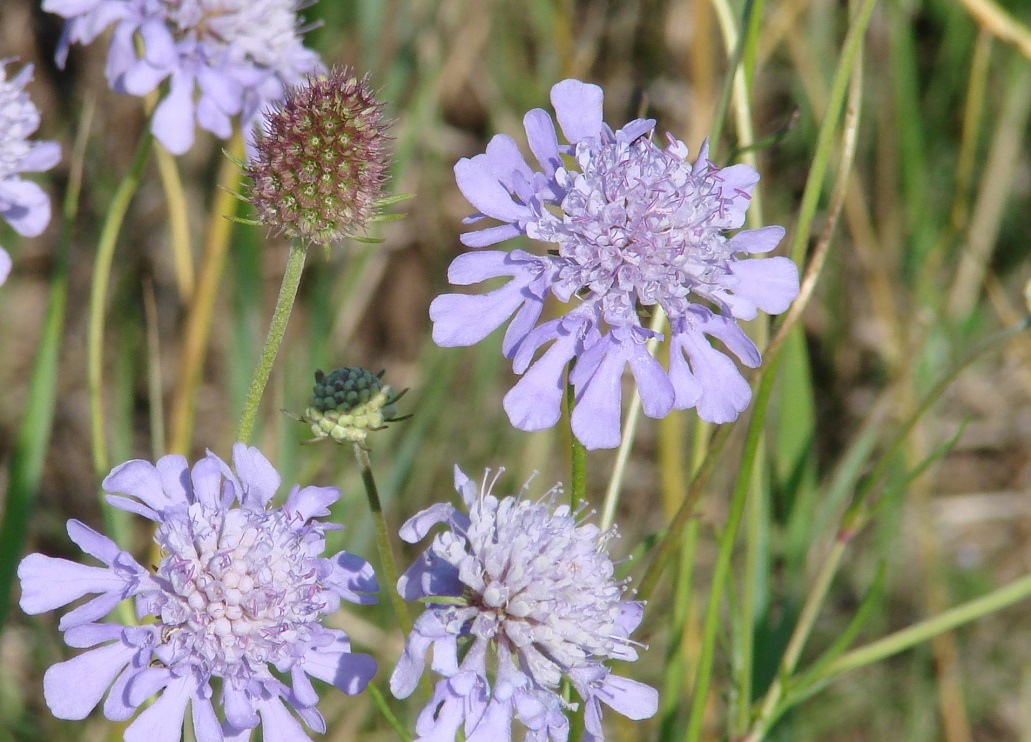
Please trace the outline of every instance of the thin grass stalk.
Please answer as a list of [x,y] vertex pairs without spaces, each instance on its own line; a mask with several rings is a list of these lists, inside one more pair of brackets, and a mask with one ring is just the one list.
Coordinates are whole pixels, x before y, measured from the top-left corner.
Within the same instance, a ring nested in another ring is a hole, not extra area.
[[782,658],[778,675],[771,684],[756,719],[742,742],[758,742],[764,738],[773,723],[779,715],[779,704],[784,695],[787,682],[795,668],[838,568],[852,534],[847,532],[840,531],[829,553],[821,562],[820,569],[809,592]]
[[[641,411],[641,400],[639,392],[635,389],[627,413],[615,462],[606,492],[599,526],[603,530],[608,529],[613,523],[621,492],[631,449],[635,438]],[[665,324],[666,315],[662,308],[657,305],[653,308],[653,317],[648,329],[655,333],[661,333]],[[650,355],[654,355],[659,343],[658,338],[653,337],[645,344]]]
[[95,106],[95,98],[89,95],[84,103],[72,153],[68,179],[61,210],[61,228],[55,247],[53,272],[48,292],[48,303],[41,336],[29,379],[24,411],[9,460],[9,480],[0,527],[0,634],[12,602],[10,596],[17,568],[27,536],[51,436],[55,409],[60,348],[66,313],[69,273],[69,253],[79,206],[85,151]]
[[182,182],[174,156],[161,146],[157,146],[155,152],[155,158],[165,198],[167,203],[173,260],[178,291],[182,302],[187,305],[191,302],[195,286],[195,279],[189,233],[188,208]]
[[109,467],[103,400],[103,357],[107,294],[116,243],[130,202],[137,189],[154,141],[148,123],[140,137],[128,171],[116,190],[109,207],[100,233],[91,286],[87,335],[87,376],[91,425],[92,459],[94,471],[98,479],[104,476]]
[[1031,597],[1031,574],[989,593],[957,606],[842,655],[827,665],[813,681],[830,679],[849,671],[875,663],[918,645],[935,637]]
[[756,720],[744,742],[759,742],[768,730],[768,725],[781,713],[777,706],[782,697],[819,612],[848,543],[866,524],[872,514],[869,500],[909,433],[933,402],[937,400],[962,370],[995,344],[1000,343],[1031,327],[1031,315],[1020,323],[997,333],[979,345],[932,387],[903,426],[857,493],[855,500],[843,516],[830,552],[821,563],[821,568],[810,590],[781,662],[780,670],[768,691]]
[[236,194],[242,175],[236,161],[243,156],[243,141],[238,131],[227,145],[227,155],[222,161],[209,217],[197,286],[188,314],[172,404],[169,440],[169,452],[188,455],[191,444],[196,397],[210,334],[215,301],[219,292],[235,216],[240,202]]
[[953,229],[958,232],[967,228],[969,219],[969,207],[975,168],[978,161],[978,149],[984,116],[987,95],[993,36],[986,30],[982,29],[977,38],[972,56],[964,109],[959,151],[957,159],[953,201],[949,212]]
[[400,722],[389,707],[384,696],[374,684],[370,683],[365,687],[380,714],[388,724],[403,742],[412,742],[413,738],[409,732]]
[[1019,50],[1021,54],[1031,61],[1031,29],[1023,25],[1010,15],[1000,6],[991,0],[958,0],[973,17],[976,22],[1001,40],[1014,46]]
[[[790,256],[795,263],[801,265],[812,228],[812,224],[823,187],[823,180],[828,168],[838,124],[842,114],[848,89],[853,72],[853,62],[860,50],[871,15],[877,0],[863,0],[862,4],[854,14],[844,41],[840,58],[833,78],[827,107],[817,135],[817,142],[810,170],[799,209],[799,214],[790,250]],[[782,327],[788,322],[785,316]]]
[[152,280],[144,281],[143,290],[147,337],[147,364],[149,420],[149,428],[151,440],[151,452],[155,461],[165,454],[165,438],[164,409],[162,397],[161,349],[158,325],[158,313]]
[[719,539],[719,550],[709,593],[702,636],[702,644],[696,673],[687,732],[684,738],[685,742],[698,742],[701,736],[705,709],[712,677],[716,645],[721,626],[720,617],[722,601],[728,582],[731,561],[737,534],[747,503],[767,409],[779,358],[775,358],[768,364],[767,371],[759,385],[748,427],[736,483],[732,497],[726,523]]

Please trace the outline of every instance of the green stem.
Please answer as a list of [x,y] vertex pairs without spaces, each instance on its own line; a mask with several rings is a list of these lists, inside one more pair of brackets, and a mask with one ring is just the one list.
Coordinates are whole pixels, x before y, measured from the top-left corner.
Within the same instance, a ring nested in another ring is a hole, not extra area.
[[778,673],[765,696],[762,707],[744,742],[756,742],[764,737],[770,725],[777,717],[779,704],[784,694],[787,680],[794,670],[843,556],[848,542],[846,538],[840,538],[835,541],[829,554],[823,561],[813,586],[809,593],[780,664]]
[[389,707],[383,695],[380,691],[374,684],[371,683],[366,686],[366,691],[372,699],[374,704],[381,715],[403,742],[412,742],[412,736],[408,731],[399,721]]
[[[586,500],[586,481],[587,453],[586,448],[573,432],[570,424],[571,459],[570,506],[575,510],[580,502]],[[572,384],[567,381],[566,397],[567,413],[567,419],[571,420],[575,399],[575,391]],[[568,370],[572,372],[572,361]]]
[[854,16],[842,46],[842,51],[832,84],[823,120],[820,125],[813,158],[799,210],[799,214],[790,250],[790,257],[795,263],[800,265],[810,238],[813,221],[823,189],[823,182],[829,163],[839,122],[843,111],[845,99],[853,69],[853,61],[861,46],[876,0],[864,0],[862,5]]
[[88,97],[83,109],[76,137],[67,187],[62,207],[62,221],[54,257],[54,270],[48,295],[48,303],[41,336],[29,381],[24,412],[10,458],[9,483],[0,531],[0,632],[12,602],[9,597],[24,544],[27,535],[52,430],[56,399],[58,361],[67,301],[69,270],[69,251],[78,209],[85,147],[95,106],[94,98]]
[[752,474],[757,458],[756,454],[762,437],[762,431],[779,357],[770,362],[759,386],[747,432],[742,458],[726,524],[720,537],[718,556],[710,588],[694,689],[687,733],[685,737],[686,742],[696,742],[700,739],[704,714],[713,668],[715,649],[720,628],[720,611],[722,599],[728,580],[737,531],[743,516],[752,484]]
[[413,624],[407,605],[397,591],[398,573],[387,526],[367,450],[358,444],[354,444],[354,451],[361,473],[375,527],[377,546],[386,583],[386,589],[402,629],[406,636],[411,632]]
[[307,248],[300,240],[295,239],[291,241],[290,250],[279,293],[268,332],[257,367],[246,397],[236,440],[246,443],[250,441],[254,424],[263,394],[283,339],[296,296],[304,266]]
[[830,663],[819,674],[816,680],[825,680],[848,671],[877,662],[979,618],[1031,597],[1031,574],[988,594],[955,607],[844,654]]
[[103,397],[103,356],[106,301],[115,247],[120,230],[130,202],[136,191],[153,142],[153,138],[148,125],[141,136],[128,171],[114,194],[103,224],[99,240],[91,287],[87,336],[87,374],[91,419],[91,433],[94,471],[98,478],[104,476],[109,466],[104,422]]

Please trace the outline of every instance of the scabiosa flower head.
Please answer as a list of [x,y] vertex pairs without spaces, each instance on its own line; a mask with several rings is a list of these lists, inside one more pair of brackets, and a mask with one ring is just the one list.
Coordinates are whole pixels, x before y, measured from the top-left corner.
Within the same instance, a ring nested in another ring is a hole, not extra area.
[[[748,367],[758,366],[761,355],[735,321],[754,318],[758,311],[782,313],[798,293],[798,269],[788,258],[748,259],[749,255],[771,251],[785,234],[779,225],[725,234],[741,226],[758,173],[745,164],[719,168],[708,160],[706,143],[693,164],[687,161],[687,146],[668,135],[665,148],[653,141],[654,120],[636,119],[614,133],[602,120],[602,89],[576,80],[565,80],[552,87],[551,99],[567,145],[560,145],[552,118],[537,108],[523,118],[527,139],[540,168],[533,171],[510,136],[495,135],[482,155],[460,160],[454,168],[460,190],[479,212],[465,221],[474,224],[487,217],[503,222],[461,235],[466,247],[485,248],[521,234],[546,245],[537,255],[521,250],[478,250],[458,256],[448,269],[451,284],[467,285],[498,277],[510,279],[505,285],[481,295],[445,294],[430,305],[434,340],[441,346],[473,345],[510,319],[502,349],[522,378],[506,396],[503,404],[514,426],[528,431],[550,427],[559,420],[564,370],[570,359],[576,362],[569,379],[575,391],[572,431],[588,449],[614,447],[620,442],[620,381],[627,364],[635,377],[646,415],[661,418],[671,410],[695,407],[703,420],[730,422],[747,406],[751,391],[729,356],[709,343],[713,337]],[[647,352],[645,343],[655,335],[643,326],[640,316],[656,305],[664,310],[670,322],[671,361],[666,370]],[[537,324],[548,294],[573,306],[563,317]]]
[[[487,471],[482,489],[455,467],[455,485],[469,511],[465,513],[446,503],[437,504],[413,516],[400,530],[401,537],[412,544],[422,539],[439,522],[448,527],[398,581],[398,590],[407,600],[423,600],[428,605],[417,621],[389,683],[399,699],[411,694],[420,679],[427,650],[433,649],[432,669],[444,677],[437,682],[431,701],[416,720],[419,740],[452,740],[463,725],[467,742],[510,740],[513,716],[526,728],[525,741],[563,742],[570,729],[564,712],[572,706],[560,696],[560,681],[564,675],[585,703],[586,741],[603,739],[600,701],[631,719],[649,718],[657,709],[657,692],[647,685],[610,674],[605,659],[636,660],[637,653],[628,636],[642,620],[643,604],[623,599],[627,581],[617,581],[607,547],[614,534],[585,521],[582,511],[555,504],[562,490],[557,486],[536,501],[525,498],[526,485],[518,496],[499,498],[491,493],[496,480]],[[488,657],[496,667],[488,672]]]
[[[51,211],[49,197],[36,183],[20,179],[21,173],[45,171],[54,166],[60,158],[59,144],[51,141],[32,141],[28,138],[36,131],[40,122],[39,112],[24,89],[32,74],[32,65],[25,65],[11,80],[7,79],[6,62],[0,61],[0,214],[18,234],[29,237],[39,236],[49,223]],[[0,285],[5,281],[11,267],[10,256],[0,246]]]
[[382,382],[383,370],[376,374],[362,368],[340,368],[326,374],[320,370],[315,371],[315,383],[311,400],[301,420],[309,424],[312,432],[316,437],[312,442],[328,438],[338,443],[364,443],[369,433],[384,429],[388,423],[408,418],[398,416],[395,404],[407,390],[395,394],[390,386]]
[[383,106],[375,97],[367,78],[358,78],[347,68],[335,68],[328,73],[310,76],[306,84],[290,88],[285,101],[268,114],[266,124],[256,143],[256,155],[245,170],[253,182],[250,198],[261,222],[280,232],[317,244],[326,245],[362,230],[376,213],[389,167],[387,123],[383,116]]
[[[225,140],[232,134],[232,118],[238,116],[244,132],[249,136],[251,127],[266,104],[282,98],[287,85],[299,83],[306,74],[322,67],[317,55],[302,44],[297,0],[44,0],[43,9],[67,19],[57,53],[58,64],[64,65],[71,42],[88,44],[114,23],[105,72],[110,85],[116,92],[141,96],[157,88],[162,81],[169,79],[169,91],[154,112],[152,127],[154,135],[171,153],[182,154],[192,146],[195,124]],[[142,43],[142,52],[136,48],[137,37]]]
[[[161,695],[126,728],[126,741],[180,740],[187,704],[199,742],[245,739],[261,723],[265,741],[309,739],[288,706],[312,729],[324,733],[326,724],[314,706],[318,699],[309,676],[319,678],[352,695],[363,690],[375,671],[375,661],[368,655],[352,653],[346,633],[321,626],[321,617],[337,609],[342,599],[358,603],[373,603],[377,585],[370,564],[344,551],[324,559],[324,531],[335,527],[317,520],[340,495],[336,488],[294,486],[281,507],[269,506],[281,477],[258,450],[239,443],[233,449],[233,469],[211,452],[190,470],[182,456],[164,456],[155,465],[139,459],[117,466],[103,482],[109,504],[155,521],[162,560],[151,573],[109,539],[74,519],[67,524],[71,540],[106,566],[87,566],[38,554],[27,555],[17,570],[22,586],[21,607],[30,615],[52,610],[88,595],[97,596],[66,614],[59,624],[68,645],[90,650],[46,670],[43,696],[57,718],[85,719],[110,687],[103,709],[108,720],[127,721],[150,696]],[[123,599],[133,598],[140,626],[98,622]],[[220,680],[224,721],[219,721],[213,705],[212,679]]]

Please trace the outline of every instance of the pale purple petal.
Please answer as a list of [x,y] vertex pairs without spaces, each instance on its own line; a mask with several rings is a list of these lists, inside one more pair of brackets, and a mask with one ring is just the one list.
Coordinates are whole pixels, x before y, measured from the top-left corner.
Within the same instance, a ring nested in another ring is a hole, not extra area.
[[56,718],[75,720],[85,719],[98,704],[117,676],[137,652],[137,648],[118,642],[114,642],[86,652],[71,659],[51,666],[44,675],[44,697],[49,708]]
[[191,147],[194,140],[194,127],[195,109],[193,101],[193,80],[183,74],[177,73],[172,75],[172,81],[168,93],[155,110],[152,121],[152,130],[156,139],[173,155],[182,155]]
[[29,152],[19,163],[19,169],[25,172],[42,172],[50,169],[60,161],[61,153],[59,143],[47,141],[35,143]]
[[594,695],[616,711],[629,719],[638,720],[649,718],[656,713],[658,704],[658,694],[656,689],[644,684],[624,677],[609,675],[595,690]]
[[[82,565],[68,560],[49,557],[38,554],[30,554],[23,559],[18,568],[18,576],[23,587],[19,605],[27,614],[34,615],[66,605],[88,594],[100,593],[115,594],[115,604],[124,597],[119,593],[127,587],[124,578],[107,568]],[[107,615],[106,611],[88,621]]]
[[8,253],[0,246],[0,285],[2,285],[6,280],[10,272],[12,265],[11,259]]
[[487,247],[517,236],[522,233],[519,228],[511,224],[505,224],[460,234],[459,238],[462,243],[468,247],[477,248]]
[[551,101],[556,113],[556,118],[567,140],[573,144],[598,136],[603,127],[603,91],[599,86],[572,79],[567,79],[553,86],[551,92]]
[[529,147],[543,170],[544,174],[550,178],[562,164],[556,130],[551,117],[544,111],[540,109],[533,109],[525,115],[523,121]]
[[733,295],[724,297],[736,316],[742,319],[753,319],[756,315],[756,308],[770,314],[778,314],[786,310],[798,294],[799,288],[799,279],[797,267],[791,260],[785,257],[773,257],[760,260],[737,261],[733,267],[733,275],[740,280],[733,288]]
[[702,392],[695,405],[699,417],[709,422],[718,423],[732,422],[746,408],[751,398],[751,390],[732,360],[712,347],[700,334],[693,332],[685,332],[672,336],[671,354],[683,352],[689,360],[694,377],[701,384]]
[[342,550],[328,560],[332,565],[332,572],[322,579],[323,584],[348,601],[360,604],[370,604],[377,603],[378,583],[371,565],[366,560]]
[[102,482],[102,488],[107,492],[127,495],[140,501],[154,516],[141,511],[140,514],[153,520],[160,520],[160,514],[170,507],[177,503],[167,496],[163,489],[162,478],[157,468],[146,460],[132,460],[115,467]]
[[262,509],[269,503],[281,484],[281,476],[257,448],[239,442],[233,445],[233,466],[244,490],[240,500],[241,505],[247,508]]
[[[494,276],[511,275],[513,280],[494,290],[480,295],[448,294],[439,296],[430,304],[430,317],[434,324],[432,334],[435,343],[444,347],[474,345],[499,327],[525,304],[541,305],[542,301],[527,289],[539,274],[534,264],[513,260],[509,254],[486,251],[461,255],[455,262],[463,261],[456,271],[461,276],[480,275],[495,267],[497,271]],[[539,307],[532,310],[539,313]]]
[[483,214],[507,222],[513,222],[533,216],[526,206],[515,202],[509,192],[491,171],[486,155],[478,155],[471,159],[463,158],[455,165],[454,169],[457,185],[467,200]]
[[123,739],[127,742],[177,742],[181,740],[186,708],[196,684],[195,680],[188,675],[171,681],[156,700],[139,714],[134,722],[126,729]]
[[375,674],[377,666],[375,660],[369,655],[350,652],[350,646],[344,646],[335,651],[333,645],[310,651],[304,658],[302,668],[308,674],[332,685],[347,695],[355,695],[362,692]]
[[296,485],[290,492],[284,505],[285,510],[293,514],[298,523],[305,523],[312,518],[323,517],[330,515],[329,506],[336,502],[340,496],[340,490],[335,487],[326,487],[310,486],[302,488]]
[[26,237],[35,237],[42,233],[49,221],[51,213],[49,197],[37,184],[12,176],[0,181],[0,214],[17,233]]
[[455,510],[454,506],[449,503],[437,503],[425,509],[412,516],[403,524],[399,531],[400,538],[409,543],[416,543],[426,536],[435,524],[449,522]]
[[546,352],[524,372],[522,377],[504,397],[503,406],[512,424],[520,430],[531,431],[545,429],[555,425],[560,417],[566,365],[579,351],[580,341],[578,335],[564,330],[561,320],[556,320],[540,327],[529,335],[517,354],[516,368],[517,372],[526,367],[520,357],[531,358],[539,344],[555,339]]
[[260,719],[252,701],[243,687],[239,687],[235,682],[225,682],[223,692],[223,707],[225,711],[227,721],[234,727],[238,729],[252,729],[260,723]]
[[784,228],[780,226],[769,226],[756,229],[739,231],[730,238],[729,242],[734,251],[738,253],[761,254],[773,250],[782,240],[785,234]]
[[261,717],[263,738],[275,742],[311,742],[310,738],[300,723],[289,711],[278,697],[272,699],[257,701],[256,706]]

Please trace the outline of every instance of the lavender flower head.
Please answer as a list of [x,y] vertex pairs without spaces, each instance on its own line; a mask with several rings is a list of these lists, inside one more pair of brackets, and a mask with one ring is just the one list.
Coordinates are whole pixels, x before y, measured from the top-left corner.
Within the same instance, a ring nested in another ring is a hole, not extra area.
[[[151,573],[109,539],[75,519],[67,522],[70,539],[106,566],[88,566],[39,554],[28,555],[19,566],[22,609],[33,615],[57,608],[89,595],[95,596],[64,615],[59,624],[68,645],[89,651],[50,667],[44,675],[44,699],[58,718],[83,719],[107,696],[102,709],[108,720],[125,721],[150,697],[160,694],[125,730],[126,742],[179,741],[188,704],[198,742],[246,741],[260,722],[266,742],[300,741],[310,739],[290,709],[314,731],[325,732],[325,722],[315,707],[318,698],[309,677],[319,678],[351,695],[362,691],[376,670],[370,655],[352,653],[346,633],[321,626],[321,618],[337,609],[342,601],[372,603],[378,586],[369,563],[344,551],[323,559],[324,531],[339,527],[317,521],[341,495],[334,487],[294,486],[281,507],[268,507],[282,480],[260,451],[238,442],[233,448],[233,469],[211,452],[190,470],[184,457],[169,454],[155,463],[134,459],[115,468],[103,482],[109,504],[155,521],[162,560]],[[100,622],[119,602],[131,597],[140,626]],[[218,720],[213,701],[212,679],[220,679],[224,721]]]
[[[657,708],[657,692],[647,685],[611,674],[603,662],[609,659],[632,661],[638,657],[629,635],[642,620],[643,604],[623,599],[627,581],[616,581],[606,547],[615,534],[583,521],[582,510],[554,504],[562,490],[557,485],[538,500],[524,499],[525,486],[519,496],[500,499],[491,493],[496,480],[487,471],[482,489],[455,467],[455,486],[465,502],[468,514],[447,503],[436,504],[412,517],[400,530],[401,537],[411,544],[423,539],[438,522],[448,526],[398,581],[398,592],[408,600],[424,599],[428,607],[417,620],[389,683],[398,698],[408,697],[419,683],[427,650],[433,649],[432,669],[440,675],[430,702],[417,718],[418,741],[453,740],[461,726],[467,742],[498,742],[512,739],[512,719],[518,720],[526,729],[524,740],[535,742],[565,742],[570,731],[565,712],[574,706],[560,696],[560,682],[564,675],[585,703],[585,741],[603,740],[600,701],[635,721],[652,716]],[[492,673],[487,669],[488,657],[497,659]]]
[[[39,236],[49,223],[51,212],[49,196],[35,183],[20,179],[21,172],[43,172],[54,166],[60,158],[59,144],[51,141],[33,142],[28,138],[39,127],[40,113],[23,88],[31,78],[33,67],[27,64],[11,79],[7,79],[6,62],[0,61],[0,214],[19,235],[30,237]],[[11,260],[6,251],[0,246],[0,284],[4,283],[11,268]]]
[[[458,188],[479,212],[466,220],[470,225],[488,217],[503,222],[461,235],[466,247],[486,248],[522,234],[548,246],[540,255],[521,250],[478,250],[456,257],[448,271],[452,285],[467,285],[498,277],[511,279],[501,287],[480,295],[444,294],[430,306],[434,339],[440,346],[471,346],[510,319],[502,350],[522,377],[503,399],[512,424],[523,430],[543,430],[559,421],[565,366],[576,359],[569,380],[576,394],[571,428],[588,449],[615,447],[620,442],[620,381],[627,364],[635,377],[646,415],[660,418],[674,409],[696,408],[700,417],[711,422],[733,421],[750,401],[750,388],[725,350],[750,368],[760,364],[760,353],[736,321],[784,311],[798,293],[798,269],[788,258],[748,259],[750,255],[771,251],[785,235],[783,227],[773,226],[726,235],[726,231],[741,227],[759,173],[743,163],[720,169],[707,159],[707,142],[692,165],[685,145],[668,134],[664,149],[652,140],[653,119],[635,119],[614,133],[602,120],[602,89],[576,80],[565,80],[552,87],[551,98],[559,126],[569,144],[561,146],[551,116],[534,108],[523,118],[528,144],[541,169],[531,169],[512,138],[497,134],[482,154],[455,164]],[[670,364],[666,370],[647,352],[645,343],[656,335],[642,324],[641,312],[659,306],[670,321]],[[564,316],[538,324],[548,294],[571,306]],[[712,346],[710,337],[721,342],[725,351]]]
[[[252,126],[267,103],[283,98],[287,85],[299,84],[306,74],[322,69],[317,54],[303,46],[296,0],[44,0],[43,9],[67,19],[57,53],[58,64],[63,67],[71,43],[89,44],[109,26],[115,25],[106,63],[106,77],[115,92],[141,96],[153,91],[168,78],[169,90],[154,112],[151,130],[164,147],[176,155],[186,152],[193,143],[195,124],[223,139],[231,137],[233,116],[238,116],[245,136],[253,136]],[[142,42],[142,53],[136,47],[137,35]]]

